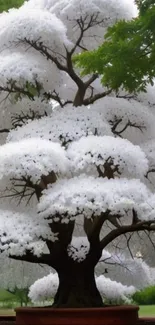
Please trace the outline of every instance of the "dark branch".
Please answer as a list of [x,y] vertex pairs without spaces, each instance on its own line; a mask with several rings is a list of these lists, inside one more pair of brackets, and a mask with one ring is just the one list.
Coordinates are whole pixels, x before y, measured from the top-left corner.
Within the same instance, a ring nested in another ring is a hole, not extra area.
[[[115,178],[115,173],[117,173],[117,176],[121,174],[119,170],[119,166],[118,164],[116,165],[115,166],[114,161],[112,157],[108,157],[103,165],[102,167],[102,165],[96,166],[99,177],[103,177],[101,178],[107,177],[109,179]],[[104,170],[103,172],[101,168],[101,166]],[[102,160],[102,157],[101,158]]]
[[34,263],[50,265],[50,255],[48,254],[42,254],[41,256],[37,256],[32,253],[33,252],[27,251],[23,256],[19,256],[11,255],[9,257],[15,260],[24,261]]
[[20,42],[25,43],[26,43],[32,47],[37,51],[41,53],[42,55],[46,57],[47,60],[49,60],[55,64],[60,71],[65,71],[77,85],[79,87],[84,87],[84,84],[80,77],[77,75],[73,68],[72,59],[72,52],[69,52],[66,48],[66,62],[67,64],[65,65],[59,61],[57,57],[54,54],[50,53],[50,49],[42,43],[39,39],[35,41],[31,41],[26,38],[22,41],[21,39]]
[[147,176],[151,173],[154,173],[155,171],[155,167],[151,167],[147,172],[148,173],[144,176],[147,178],[149,177]]
[[28,122],[26,121],[32,120],[32,121],[36,119],[39,119],[47,115],[45,111],[44,114],[40,114],[38,111],[34,111],[30,109],[28,113],[26,113],[22,111],[20,113],[12,115],[11,120],[13,127],[15,128],[19,126],[20,127],[25,124]]
[[18,94],[16,93],[26,96],[32,100],[34,99],[34,97],[29,91],[25,90],[24,89],[17,86],[16,85],[15,83],[10,83],[10,88],[9,85],[9,80],[8,82],[8,86],[0,86],[0,91],[8,92],[9,94],[11,93]]
[[144,230],[153,231],[155,230],[155,224],[153,225],[152,226],[152,221],[147,221],[149,222],[143,221],[142,221],[135,224],[128,225],[122,226],[118,228],[113,230],[101,240],[100,245],[101,243],[101,248],[103,249],[110,243],[115,239],[121,235],[123,235],[127,233],[141,231],[146,231]]
[[98,74],[93,74],[85,83],[86,88],[87,88],[98,78]]
[[5,129],[0,129],[0,133],[9,133],[11,129],[9,129],[3,128]]
[[[105,21],[105,19],[101,19],[101,20],[98,19],[99,13],[95,14],[93,14],[90,16],[87,15],[84,17],[81,16],[80,18],[75,20],[75,25],[74,27],[78,26],[80,30],[80,33],[78,38],[74,46],[71,50],[70,52],[72,56],[75,52],[75,51],[78,47],[86,51],[88,50],[81,44],[81,42],[82,40],[86,31],[87,31],[91,28],[98,25],[103,25],[103,24]],[[81,10],[82,12],[82,7]],[[95,35],[94,36],[95,38]]]
[[119,124],[123,121],[122,118],[116,118],[116,116],[114,121],[109,120],[111,121],[108,122],[112,125],[112,129],[111,129],[114,135],[115,133],[116,135],[121,137],[121,134],[129,127],[133,127],[138,129],[142,132],[144,131],[142,130],[147,128],[143,125],[139,125],[135,123],[134,123],[129,120],[128,121],[123,128],[119,131],[117,131],[117,128]]
[[[56,181],[57,177],[55,173],[53,172],[52,172],[45,176],[43,175],[38,183],[33,183],[30,176],[28,177],[15,178],[11,179],[12,184],[12,188],[8,189],[6,189],[6,194],[1,196],[0,195],[1,200],[3,198],[15,198],[19,199],[18,205],[19,204],[20,204],[23,199],[26,198],[28,204],[33,196],[36,195],[38,202],[40,198],[44,189],[46,189],[48,184],[52,184]],[[8,192],[12,192],[11,194],[7,194]]]
[[78,76],[74,70],[72,60],[72,53],[66,50],[67,58],[67,72],[71,78],[77,85],[80,88],[86,88],[84,83],[80,77]]
[[49,100],[52,99],[56,101],[62,108],[66,106],[67,104],[71,104],[74,102],[70,100],[63,101],[59,95],[59,93],[54,90],[52,93],[44,93],[44,97]]
[[109,212],[108,210],[106,213],[102,213],[100,216],[92,217],[92,219],[85,218],[84,221],[84,229],[88,239],[90,243],[93,243],[100,239],[99,238],[99,237],[101,229],[104,223],[107,220]]
[[44,43],[39,40],[41,39],[39,39],[35,41],[28,40],[27,38],[23,38],[25,39],[23,40],[18,41],[21,43],[27,44],[33,48],[37,51],[39,52],[49,60],[55,63],[55,64],[59,70],[64,71],[68,73],[68,71],[67,67],[60,62],[57,58],[56,56],[52,55],[49,51],[48,47],[43,44]]
[[112,92],[112,90],[108,90],[101,93],[97,94],[96,94],[92,97],[87,98],[83,100],[83,105],[88,105],[92,104],[99,99],[103,98],[108,95]]

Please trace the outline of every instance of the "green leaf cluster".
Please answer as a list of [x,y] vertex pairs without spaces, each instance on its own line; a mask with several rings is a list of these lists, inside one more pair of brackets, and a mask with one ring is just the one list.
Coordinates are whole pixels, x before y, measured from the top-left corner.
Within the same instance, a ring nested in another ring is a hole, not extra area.
[[16,8],[20,7],[24,2],[24,0],[0,0],[0,12],[6,11],[13,7]]
[[93,73],[97,73],[101,76],[102,84],[109,88],[117,91],[121,87],[130,93],[134,92],[145,91],[148,83],[153,84],[153,80],[155,76],[155,0],[142,0],[139,4],[139,16],[129,21],[122,20],[118,22],[113,26],[108,29],[104,42],[100,47],[93,51],[86,51],[74,57],[74,62],[76,66],[82,68],[81,74],[85,75]]

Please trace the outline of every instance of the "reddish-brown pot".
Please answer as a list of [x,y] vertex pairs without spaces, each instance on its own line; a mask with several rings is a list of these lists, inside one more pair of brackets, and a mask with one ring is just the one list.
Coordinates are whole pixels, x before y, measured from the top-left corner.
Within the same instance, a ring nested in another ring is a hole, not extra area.
[[138,312],[139,308],[136,306],[119,306],[117,307],[90,308],[79,308],[75,309],[71,308],[62,309],[44,308],[38,308],[34,307],[30,308],[24,307],[26,308],[16,308],[16,325],[71,325],[130,325],[138,325]]

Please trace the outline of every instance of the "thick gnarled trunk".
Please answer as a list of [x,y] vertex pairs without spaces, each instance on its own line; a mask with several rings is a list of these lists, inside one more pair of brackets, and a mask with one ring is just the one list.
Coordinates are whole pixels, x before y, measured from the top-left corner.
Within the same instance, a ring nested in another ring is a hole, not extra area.
[[73,263],[72,266],[65,267],[58,273],[59,277],[59,287],[56,295],[54,301],[53,307],[60,308],[80,308],[101,307],[103,306],[103,302],[99,292],[96,286],[95,278],[94,273],[94,268],[87,267],[81,263]]

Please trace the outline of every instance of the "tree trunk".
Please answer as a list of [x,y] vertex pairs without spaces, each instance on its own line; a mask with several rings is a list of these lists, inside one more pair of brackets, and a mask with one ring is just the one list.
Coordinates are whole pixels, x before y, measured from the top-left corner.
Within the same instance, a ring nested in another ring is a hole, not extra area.
[[73,106],[78,107],[78,106],[82,106],[83,104],[84,99],[86,90],[83,86],[83,88],[79,88],[76,94],[73,104]]
[[59,281],[59,285],[57,293],[55,297],[53,307],[60,308],[80,308],[101,307],[103,306],[103,302],[99,292],[96,286],[95,278],[94,273],[94,268],[86,266],[84,263],[74,263],[66,268],[65,265],[60,272],[58,270]]

